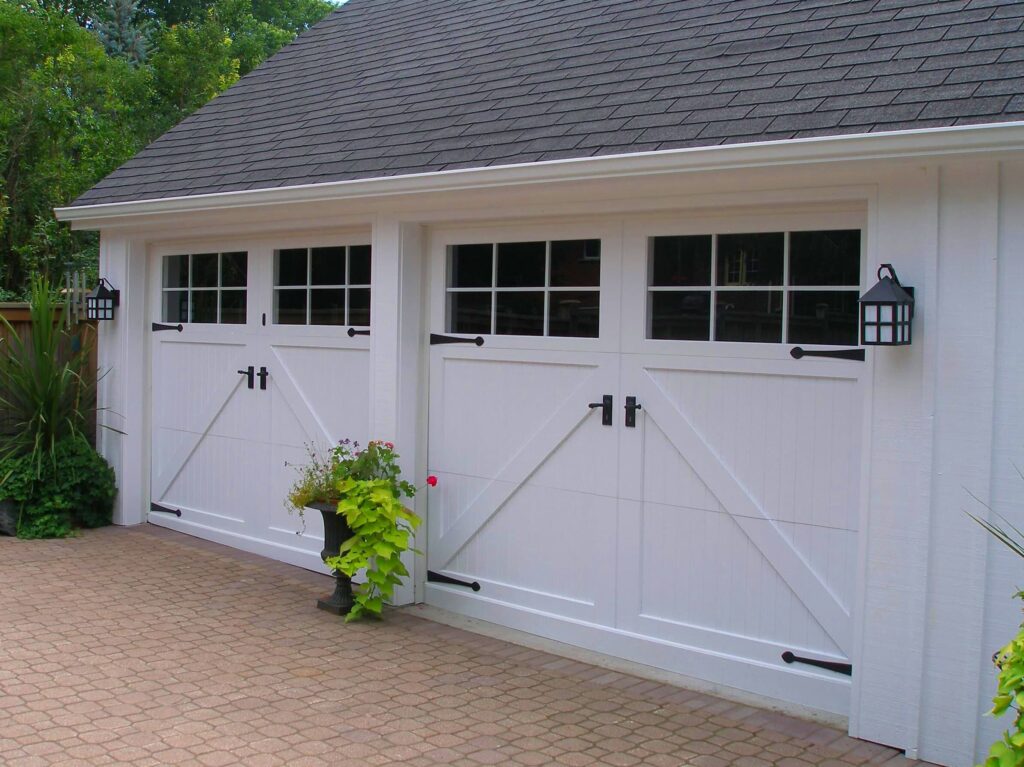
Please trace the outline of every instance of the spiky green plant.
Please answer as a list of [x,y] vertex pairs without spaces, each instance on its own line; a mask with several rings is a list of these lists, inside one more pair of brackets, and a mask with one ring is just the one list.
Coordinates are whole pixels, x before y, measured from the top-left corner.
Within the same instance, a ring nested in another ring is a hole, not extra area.
[[40,276],[31,284],[30,329],[27,339],[22,339],[5,318],[1,318],[9,336],[0,346],[0,409],[6,410],[14,426],[11,433],[0,437],[0,458],[31,455],[37,476],[42,476],[44,460],[54,464],[56,446],[60,440],[70,437],[83,437],[85,422],[83,406],[92,385],[83,374],[88,358],[88,349],[81,332],[77,344],[65,328],[64,307],[58,303],[48,279]]
[[[1002,515],[990,508],[989,510],[1001,520],[1003,525],[996,524],[968,512],[969,516],[1009,549],[1018,556],[1024,558],[1024,533]],[[971,496],[980,503],[987,506],[979,497],[968,491]],[[1018,475],[1024,480],[1024,473],[1019,467],[1015,466]]]

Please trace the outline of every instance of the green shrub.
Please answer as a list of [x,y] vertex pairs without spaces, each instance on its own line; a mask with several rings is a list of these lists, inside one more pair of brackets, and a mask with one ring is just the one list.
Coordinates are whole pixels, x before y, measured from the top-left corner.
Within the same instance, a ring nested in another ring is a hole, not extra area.
[[30,334],[24,341],[3,317],[0,321],[8,328],[8,339],[0,347],[0,408],[7,411],[13,423],[12,433],[0,436],[0,458],[30,457],[37,478],[41,478],[46,463],[52,469],[57,466],[56,447],[60,441],[82,436],[85,422],[82,404],[91,384],[82,376],[88,357],[87,344],[73,342],[70,334],[63,330],[63,308],[56,302],[49,280],[40,277],[32,282],[30,309]]
[[93,528],[110,524],[116,488],[113,470],[82,436],[61,439],[53,448],[53,462],[44,461],[40,468],[31,454],[0,459],[0,499],[12,501],[21,508],[17,535],[22,538],[48,538],[69,536],[75,526]]

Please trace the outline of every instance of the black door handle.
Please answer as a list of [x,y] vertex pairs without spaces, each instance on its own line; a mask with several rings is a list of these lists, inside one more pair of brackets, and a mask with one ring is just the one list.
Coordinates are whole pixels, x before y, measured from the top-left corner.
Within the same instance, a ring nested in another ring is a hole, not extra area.
[[474,338],[469,338],[436,334],[431,333],[429,339],[430,345],[449,344],[474,344],[481,347],[485,342],[483,336],[477,336]]
[[636,411],[642,409],[642,405],[637,402],[637,398],[634,396],[626,396],[625,415],[625,426],[629,428],[634,428],[636,425]]
[[167,331],[172,331],[183,332],[183,325],[181,324],[173,325],[153,322],[151,326],[152,332]]
[[370,336],[371,332],[370,330],[358,330],[354,328],[350,327],[347,332],[347,334],[350,338],[354,337],[358,335],[366,336]]
[[865,361],[865,352],[864,348],[831,350],[806,350],[798,346],[791,349],[790,353],[793,358],[798,360],[804,357],[819,357],[844,359],[856,361]]
[[602,425],[609,426],[613,425],[613,399],[612,395],[603,395],[601,402],[597,402],[589,403],[588,407],[591,409],[602,408]]
[[254,366],[249,365],[247,369],[238,370],[237,373],[247,376],[247,383],[249,389],[254,389],[254,374],[255,376]]
[[262,365],[257,375],[260,379],[260,390],[266,390],[267,378],[269,374],[268,369]]

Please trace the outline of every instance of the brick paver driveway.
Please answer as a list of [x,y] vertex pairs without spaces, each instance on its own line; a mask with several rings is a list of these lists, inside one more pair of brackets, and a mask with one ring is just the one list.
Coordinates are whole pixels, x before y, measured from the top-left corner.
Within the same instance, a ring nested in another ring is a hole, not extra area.
[[726,765],[798,767],[809,765],[913,764],[889,749],[848,738],[826,727],[587,665],[426,621],[407,611],[392,612],[384,623],[346,624],[314,608],[314,598],[326,590],[327,578],[149,527],[93,531],[70,541],[24,542],[0,538],[0,762],[7,767],[38,765],[262,765],[489,764]]

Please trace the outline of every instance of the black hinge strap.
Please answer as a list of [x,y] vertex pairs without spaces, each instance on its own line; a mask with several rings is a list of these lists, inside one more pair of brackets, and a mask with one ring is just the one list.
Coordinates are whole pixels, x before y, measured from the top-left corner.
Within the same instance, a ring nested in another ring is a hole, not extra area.
[[350,327],[347,332],[347,334],[350,338],[354,337],[358,335],[363,336],[370,336],[371,332],[370,330],[358,330],[354,328]]
[[782,660],[788,664],[795,663],[793,662],[814,666],[849,676],[852,676],[852,664],[809,658],[798,656],[790,651],[787,651],[782,654]]
[[152,502],[151,501],[150,511],[164,513],[172,514],[177,517],[181,517],[182,513],[180,509],[174,509]]
[[474,344],[478,347],[484,345],[484,339],[481,335],[474,338],[470,338],[444,335],[431,333],[430,336],[430,345],[451,344]]
[[790,355],[795,359],[800,359],[804,357],[819,357],[843,359],[857,361],[865,361],[865,351],[863,348],[851,349],[829,350],[806,350],[798,346],[791,349]]
[[475,581],[470,582],[458,579],[433,571],[427,571],[427,581],[467,587],[471,589],[475,592],[480,591],[481,587],[479,583]]
[[153,322],[151,328],[153,332],[177,330],[178,333],[183,332],[183,324],[172,325]]

